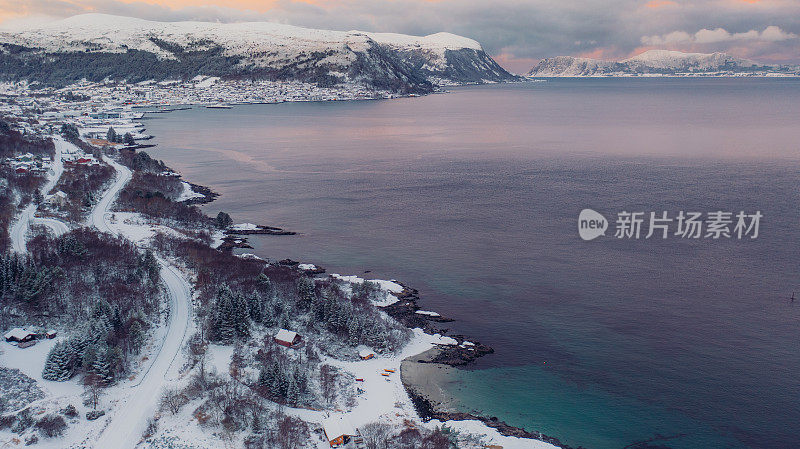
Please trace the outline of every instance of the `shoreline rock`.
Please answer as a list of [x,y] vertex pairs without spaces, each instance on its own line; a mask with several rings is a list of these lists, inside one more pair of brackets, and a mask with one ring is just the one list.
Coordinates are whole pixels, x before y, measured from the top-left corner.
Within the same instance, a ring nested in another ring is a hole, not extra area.
[[[421,419],[426,422],[435,419],[443,422],[473,420],[481,421],[488,427],[495,429],[501,434],[505,436],[530,439],[542,441],[564,449],[580,449],[582,447],[574,448],[562,442],[557,438],[546,435],[539,432],[531,432],[524,429],[510,425],[496,417],[486,417],[470,413],[450,411],[451,404],[435,381],[436,374],[439,370],[444,371],[445,377],[450,370],[457,369],[452,365],[433,361],[438,359],[443,348],[440,346],[420,354],[404,359],[401,365],[401,381]],[[438,397],[432,397],[432,391],[439,390]]]
[[[421,382],[432,383],[434,370],[446,371],[470,364],[479,358],[495,352],[493,348],[459,334],[447,335],[447,329],[439,329],[432,323],[442,323],[455,321],[442,316],[417,313],[420,309],[416,302],[420,299],[418,290],[394,280],[404,288],[401,292],[394,295],[398,297],[398,302],[380,308],[405,326],[411,328],[421,328],[427,333],[440,333],[456,340],[456,344],[440,345],[427,351],[405,359],[401,365],[401,381],[421,419],[425,421],[436,419],[443,422],[451,421],[477,420],[496,430],[502,435],[543,441],[564,449],[582,449],[570,447],[554,437],[512,426],[494,417],[485,417],[469,413],[448,411],[447,398],[441,393],[441,397],[433,399],[421,391],[424,387]],[[415,376],[419,379],[409,379]]]
[[239,229],[229,228],[225,230],[226,235],[292,235],[296,235],[297,233],[293,231],[287,231],[281,228],[263,225],[256,225],[256,229]]
[[184,204],[190,205],[207,204],[217,200],[215,199],[221,195],[219,193],[215,192],[210,188],[205,186],[193,183],[186,181],[190,186],[193,192],[203,195],[202,197],[193,198],[183,201]]

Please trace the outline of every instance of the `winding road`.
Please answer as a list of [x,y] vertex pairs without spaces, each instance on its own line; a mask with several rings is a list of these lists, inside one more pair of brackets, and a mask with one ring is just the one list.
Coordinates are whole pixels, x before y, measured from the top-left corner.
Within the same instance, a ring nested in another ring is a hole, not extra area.
[[[36,218],[34,215],[39,205],[32,202],[21,213],[11,227],[9,232],[13,251],[19,253],[26,253],[27,235],[32,221],[49,227],[56,235],[60,235],[68,231],[68,227],[64,223],[54,219],[44,218]],[[40,190],[44,196],[55,187],[63,172],[63,167],[62,154],[66,146],[70,144],[60,137],[54,137],[53,140],[55,148],[55,152],[48,180]]]
[[[158,406],[161,390],[165,384],[176,377],[180,368],[175,362],[183,345],[189,325],[191,297],[191,287],[188,281],[179,270],[160,257],[156,259],[161,267],[160,273],[170,299],[170,313],[165,334],[161,346],[149,366],[138,375],[138,380],[130,386],[132,390],[128,397],[118,405],[107,426],[93,445],[98,449],[130,449],[135,448],[147,426],[148,421],[154,414]],[[116,170],[116,179],[94,208],[88,218],[89,224],[101,231],[124,236],[107,217],[111,214],[111,208],[119,193],[132,177],[132,172],[126,167],[105,156],[103,160]]]
[[[151,363],[142,370],[130,385],[124,385],[120,388],[129,388],[130,392],[110,411],[107,426],[92,444],[96,449],[132,449],[137,446],[149,420],[154,414],[158,406],[162,387],[178,377],[180,366],[176,362],[188,332],[192,294],[190,283],[178,269],[162,258],[156,257],[161,268],[160,274],[166,288],[170,304],[170,311],[162,341],[156,353],[151,355]],[[132,171],[108,157],[102,159],[116,170],[116,176],[114,182],[94,207],[87,220],[87,225],[114,235],[125,236],[108,218],[112,206],[120,192],[132,177]],[[26,250],[26,237],[32,221],[50,227],[57,236],[69,230],[66,223],[55,219],[34,217],[37,206],[32,204],[23,210],[10,232],[13,250],[23,254]],[[72,144],[59,137],[53,137],[56,148],[52,174],[42,190],[45,194],[54,187],[63,172],[62,151]]]

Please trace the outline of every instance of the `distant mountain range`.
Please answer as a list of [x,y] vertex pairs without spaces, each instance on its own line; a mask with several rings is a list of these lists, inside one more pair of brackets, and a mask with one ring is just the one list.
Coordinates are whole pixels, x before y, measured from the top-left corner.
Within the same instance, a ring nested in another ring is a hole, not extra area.
[[649,50],[634,57],[618,61],[613,61],[565,56],[543,59],[528,73],[528,77],[580,77],[603,76],[773,76],[800,75],[800,66],[782,66],[761,64],[753,61],[734,57],[724,53],[688,53],[664,50]]
[[186,79],[199,75],[239,78],[304,81],[324,85],[352,82],[400,93],[422,93],[431,91],[437,85],[508,81],[518,79],[501,67],[485,53],[479,43],[471,39],[447,33],[439,33],[422,37],[397,34],[316,30],[268,22],[223,24],[206,22],[183,22],[167,23],[100,14],[85,14],[54,22],[33,29],[0,32],[0,77],[8,79],[28,79],[56,85],[83,79],[98,81],[108,78],[135,82],[147,80]]

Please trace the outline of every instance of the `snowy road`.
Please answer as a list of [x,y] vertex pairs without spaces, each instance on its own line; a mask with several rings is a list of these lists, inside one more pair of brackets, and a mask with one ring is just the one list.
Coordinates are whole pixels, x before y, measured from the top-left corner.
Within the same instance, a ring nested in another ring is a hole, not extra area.
[[[152,356],[150,365],[143,370],[129,387],[129,393],[109,413],[109,423],[93,444],[96,449],[132,449],[137,445],[150,417],[154,414],[158,405],[161,390],[164,384],[177,377],[179,367],[175,361],[183,345],[189,324],[191,297],[191,285],[179,270],[160,258],[156,258],[161,268],[160,273],[170,301],[170,313],[165,333],[157,353]],[[86,223],[102,232],[124,236],[108,218],[111,213],[111,207],[121,191],[132,177],[132,171],[104,155],[103,160],[116,170],[116,179],[92,210]],[[32,221],[49,227],[57,235],[68,232],[68,226],[55,218],[35,218],[36,204],[31,204],[23,210],[10,232],[13,250],[23,254],[26,250],[26,237]],[[52,173],[42,190],[45,194],[54,187],[63,172],[62,151],[74,145],[57,136],[54,140],[56,151]]]
[[106,216],[110,213],[112,205],[120,192],[132,177],[131,170],[106,156],[103,156],[103,160],[115,169],[117,175],[115,180],[111,187],[105,192],[103,196],[90,213],[88,220],[89,225],[94,227],[103,232],[108,232],[114,234],[118,234],[118,232],[112,228]]
[[[9,232],[13,251],[19,253],[24,253],[26,250],[27,236],[30,226],[30,222],[34,219],[54,230],[58,229],[57,233],[62,230],[66,233],[66,225],[60,222],[60,226],[50,222],[55,220],[33,218],[38,206],[31,202],[22,212],[12,226]],[[53,137],[55,149],[55,153],[50,173],[47,181],[40,191],[45,195],[56,185],[63,172],[62,152],[64,151],[65,146],[70,144],[60,137]]]
[[[93,446],[98,449],[132,449],[138,444],[150,418],[154,415],[159,402],[161,389],[168,382],[176,377],[179,367],[175,361],[183,345],[189,324],[191,297],[191,286],[181,272],[163,259],[157,258],[161,268],[160,274],[167,290],[170,301],[170,314],[162,344],[151,363],[138,377],[137,381],[130,386],[133,391],[112,411],[109,423]],[[89,224],[102,231],[118,235],[123,235],[108,218],[111,213],[111,206],[122,189],[133,175],[130,170],[107,157],[103,159],[116,170],[117,176],[112,186],[108,189],[89,216]]]
[[108,425],[93,446],[98,449],[130,449],[135,448],[147,426],[148,419],[152,417],[157,409],[162,387],[170,380],[175,377],[179,368],[174,362],[181,349],[189,322],[189,301],[191,294],[188,283],[180,273],[160,259],[162,278],[168,290],[172,307],[167,332],[159,352],[147,370],[139,375],[139,382],[131,386],[133,390],[128,397],[117,406],[116,414],[112,417]]
[[50,218],[33,217],[32,223],[36,225],[42,225],[48,227],[55,236],[60,236],[70,231],[69,230],[68,226],[62,221],[56,219]]

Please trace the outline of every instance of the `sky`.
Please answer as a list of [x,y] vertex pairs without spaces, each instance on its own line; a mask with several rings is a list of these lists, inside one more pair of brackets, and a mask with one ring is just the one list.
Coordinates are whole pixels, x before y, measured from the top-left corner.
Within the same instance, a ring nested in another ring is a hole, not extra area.
[[107,13],[163,21],[195,20],[228,22],[249,21],[271,21],[322,29],[392,32],[421,35],[444,31],[466,36],[479,41],[487,52],[508,69],[517,73],[525,72],[541,58],[563,55],[581,56],[605,59],[622,59],[653,48],[699,52],[720,51],[766,63],[800,63],[800,0],[427,0],[0,0],[0,26],[22,26],[88,12]]

